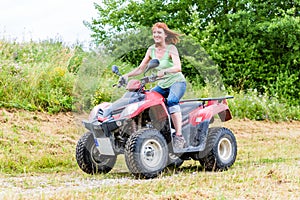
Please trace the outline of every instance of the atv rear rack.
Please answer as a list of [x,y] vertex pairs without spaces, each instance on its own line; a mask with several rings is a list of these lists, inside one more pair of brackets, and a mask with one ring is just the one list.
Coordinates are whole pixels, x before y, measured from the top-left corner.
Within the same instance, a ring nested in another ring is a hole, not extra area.
[[231,99],[235,97],[231,96],[227,96],[225,97],[213,97],[205,98],[189,99],[179,101],[181,102],[186,102],[201,101],[205,102],[208,101],[213,101],[217,100],[220,101],[226,99]]

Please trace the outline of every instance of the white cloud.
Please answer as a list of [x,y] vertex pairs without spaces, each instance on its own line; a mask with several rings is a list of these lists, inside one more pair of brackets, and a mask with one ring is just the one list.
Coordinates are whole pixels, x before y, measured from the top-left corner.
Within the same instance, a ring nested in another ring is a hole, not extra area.
[[20,41],[26,41],[31,40],[38,41],[40,40],[60,38],[67,43],[74,43],[77,41],[82,42],[89,41],[91,32],[88,28],[83,25],[83,20],[90,21],[94,17],[96,17],[96,11],[92,2],[98,2],[94,0],[15,0],[7,1],[1,2],[0,13],[0,38],[10,39]]

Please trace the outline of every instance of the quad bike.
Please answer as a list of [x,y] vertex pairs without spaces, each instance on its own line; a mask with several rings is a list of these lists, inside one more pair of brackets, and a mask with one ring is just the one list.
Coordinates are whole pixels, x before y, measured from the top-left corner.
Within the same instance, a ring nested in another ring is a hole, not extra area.
[[[186,141],[185,147],[181,149],[177,149],[173,147],[173,137],[175,130],[170,116],[165,103],[165,99],[159,93],[145,89],[145,85],[161,79],[153,74],[149,76],[145,76],[146,72],[158,66],[160,62],[156,59],[149,61],[144,77],[140,80],[130,80],[126,86],[127,92],[118,100],[113,103],[104,102],[94,107],[90,113],[88,120],[82,122],[88,131],[79,140],[76,147],[76,159],[79,166],[83,171],[89,174],[108,173],[114,166],[118,155],[124,154],[127,167],[132,174],[137,178],[156,178],[167,166],[179,167],[186,160],[198,160],[205,170],[216,171],[221,171],[227,169],[234,164],[237,153],[237,146],[236,139],[232,131],[224,127],[211,127],[217,117],[222,121],[229,121],[232,117],[226,99],[234,98],[232,96],[213,98],[200,98],[196,99],[182,100],[180,104],[182,115],[182,133]],[[112,71],[117,75],[121,76],[117,67],[113,66]],[[120,87],[126,85],[125,81],[121,78],[117,86]]]

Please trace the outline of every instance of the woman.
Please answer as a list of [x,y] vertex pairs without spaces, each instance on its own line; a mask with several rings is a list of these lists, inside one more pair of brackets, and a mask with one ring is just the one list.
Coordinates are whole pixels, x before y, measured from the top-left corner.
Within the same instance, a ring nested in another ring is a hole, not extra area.
[[158,22],[153,25],[152,30],[153,38],[155,44],[149,47],[144,58],[139,66],[132,71],[122,76],[128,81],[128,77],[136,76],[144,72],[146,68],[149,61],[154,58],[159,59],[160,65],[156,69],[158,70],[157,75],[159,77],[164,77],[164,79],[158,82],[158,85],[151,90],[159,93],[167,99],[167,106],[173,122],[176,132],[174,138],[174,144],[175,148],[183,148],[185,144],[185,140],[182,134],[182,117],[180,108],[179,101],[183,96],[186,89],[186,81],[181,71],[181,65],[178,51],[175,45],[179,40],[179,34],[169,29],[165,23]]

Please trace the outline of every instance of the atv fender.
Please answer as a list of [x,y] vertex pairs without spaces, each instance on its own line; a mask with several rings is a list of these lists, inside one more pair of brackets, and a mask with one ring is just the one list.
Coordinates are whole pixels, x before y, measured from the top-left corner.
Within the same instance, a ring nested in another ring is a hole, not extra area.
[[93,135],[96,147],[102,155],[108,155],[112,156],[115,155],[115,152],[114,152],[112,143],[108,134],[104,132],[103,131],[103,124],[97,121],[91,122],[87,121],[83,121],[84,126],[89,130],[90,130]]
[[105,138],[105,137],[103,138],[96,138],[95,141],[96,147],[102,155],[108,155],[113,156],[115,155],[112,144],[110,138]]

